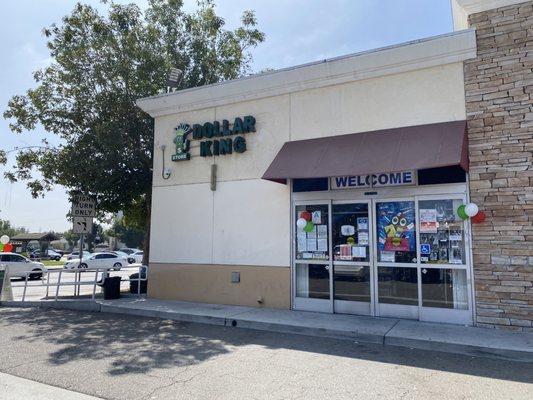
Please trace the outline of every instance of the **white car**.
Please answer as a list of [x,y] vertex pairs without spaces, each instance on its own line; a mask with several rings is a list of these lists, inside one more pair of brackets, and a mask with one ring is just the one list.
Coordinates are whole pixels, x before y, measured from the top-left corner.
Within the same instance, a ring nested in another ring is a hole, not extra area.
[[[67,260],[79,259],[79,251],[73,251],[73,252],[67,255]],[[93,254],[87,251],[83,251],[83,253],[82,258],[86,258],[91,256]]]
[[84,270],[100,268],[119,270],[123,267],[127,266],[128,262],[127,258],[122,257],[116,254],[109,252],[103,252],[99,253],[95,253],[88,257],[84,257],[80,263],[80,259],[74,259],[67,261],[63,268],[67,270]]
[[129,256],[132,257],[135,259],[135,263],[142,263],[143,259],[144,253],[143,251],[136,251]]
[[111,251],[109,252],[117,255],[120,257],[125,258],[128,262],[128,264],[131,264],[135,262],[135,260],[133,256],[121,251]]
[[122,248],[118,250],[129,255],[131,255],[136,252],[141,250],[134,248]]
[[9,266],[9,271],[10,277],[21,278],[26,278],[26,273],[31,271],[32,273],[28,275],[28,279],[42,279],[43,274],[46,270],[43,263],[39,262],[32,261],[25,257],[21,255],[15,253],[7,252],[0,252],[0,263],[4,265]]

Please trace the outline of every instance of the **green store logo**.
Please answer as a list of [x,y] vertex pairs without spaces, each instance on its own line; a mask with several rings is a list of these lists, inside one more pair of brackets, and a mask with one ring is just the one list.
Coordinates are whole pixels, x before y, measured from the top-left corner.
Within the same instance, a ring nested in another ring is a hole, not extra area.
[[171,156],[172,161],[176,161],[189,160],[190,156],[189,149],[190,151],[190,141],[187,137],[192,131],[190,125],[185,123],[180,123],[175,129],[175,136],[173,140],[175,144],[175,154]]
[[234,153],[244,153],[247,148],[244,134],[249,133],[256,132],[255,123],[257,122],[253,116],[245,116],[242,118],[236,117],[231,125],[228,120],[209,122],[202,124],[194,124],[191,128],[190,124],[182,123],[175,128],[175,133],[174,142],[176,146],[176,152],[172,157],[172,161],[190,160],[190,141],[189,137],[192,133],[192,139],[196,140],[200,140],[200,157],[208,157],[233,154]]

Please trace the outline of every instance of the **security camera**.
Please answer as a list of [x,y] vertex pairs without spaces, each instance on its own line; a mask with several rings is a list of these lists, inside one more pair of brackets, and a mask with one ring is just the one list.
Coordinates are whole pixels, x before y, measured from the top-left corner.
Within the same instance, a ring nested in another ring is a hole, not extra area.
[[165,168],[163,172],[163,177],[164,179],[168,179],[171,175],[171,171],[172,172],[170,168]]

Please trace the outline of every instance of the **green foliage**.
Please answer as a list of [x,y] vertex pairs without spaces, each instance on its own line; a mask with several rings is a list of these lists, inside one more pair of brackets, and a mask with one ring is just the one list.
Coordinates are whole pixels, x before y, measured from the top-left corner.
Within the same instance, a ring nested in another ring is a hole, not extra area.
[[[257,21],[252,11],[244,11],[241,26],[234,30],[224,30],[224,20],[216,15],[213,1],[200,1],[195,13],[184,12],[181,0],[150,0],[144,13],[136,4],[121,5],[109,1],[107,15],[102,15],[93,7],[79,3],[60,23],[43,30],[52,61],[49,66],[34,73],[36,86],[22,95],[12,96],[4,115],[10,122],[10,129],[16,133],[32,130],[38,125],[61,138],[61,145],[19,150],[14,169],[5,174],[12,181],[24,180],[34,197],[40,196],[57,184],[65,186],[71,194],[80,193],[95,196],[100,213],[122,211],[135,228],[144,229],[148,224],[152,176],[153,120],[134,105],[136,99],[157,94],[165,86],[169,70],[174,67],[183,71],[177,89],[193,87],[235,78],[249,72],[251,57],[248,49],[264,41],[264,34],[256,28]],[[35,179],[35,170],[39,171],[41,179]],[[5,162],[5,155],[1,153],[0,162]]]
[[122,242],[126,244],[127,247],[136,248],[142,248],[145,236],[144,230],[137,228],[133,227],[126,223],[125,219],[115,219],[112,226],[106,233],[109,236],[115,237]]
[[5,235],[9,236],[10,238],[18,234],[24,233],[28,233],[27,229],[23,227],[13,227],[10,222],[11,221],[0,219],[0,236]]

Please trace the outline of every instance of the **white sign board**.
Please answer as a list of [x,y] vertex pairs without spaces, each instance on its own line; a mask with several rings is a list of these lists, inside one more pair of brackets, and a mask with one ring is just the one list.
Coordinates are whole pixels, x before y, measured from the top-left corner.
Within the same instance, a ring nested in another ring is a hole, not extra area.
[[73,217],[73,233],[82,234],[92,233],[93,218],[91,217]]
[[376,174],[366,175],[347,176],[335,177],[330,178],[330,185],[331,189],[347,189],[370,188],[393,186],[410,185],[416,185],[416,171],[403,171],[401,172],[396,172]]
[[79,195],[74,197],[72,205],[72,215],[75,219],[75,217],[95,217],[96,215],[95,201],[92,197],[81,195]]

